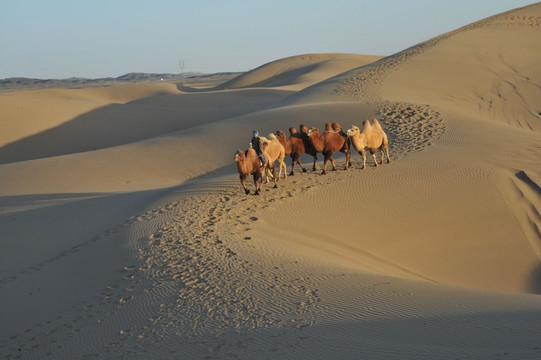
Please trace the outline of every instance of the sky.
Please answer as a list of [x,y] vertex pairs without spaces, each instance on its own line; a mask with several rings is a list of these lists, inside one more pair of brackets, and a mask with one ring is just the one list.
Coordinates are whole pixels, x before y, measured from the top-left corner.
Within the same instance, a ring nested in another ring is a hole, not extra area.
[[131,72],[166,73],[180,73],[182,62],[184,72],[201,72],[206,73],[247,71],[272,61],[291,56],[309,53],[350,53],[368,55],[390,55],[441,34],[498,13],[537,2],[520,0],[253,0],[0,0],[0,78],[23,77],[47,79],[116,77]]

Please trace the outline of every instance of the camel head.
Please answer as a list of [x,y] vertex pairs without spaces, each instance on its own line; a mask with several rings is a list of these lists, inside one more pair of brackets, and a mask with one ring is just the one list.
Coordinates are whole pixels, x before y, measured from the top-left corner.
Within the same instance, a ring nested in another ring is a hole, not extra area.
[[241,161],[245,159],[245,155],[243,151],[239,149],[238,149],[234,156],[235,163]]
[[280,130],[277,130],[276,133],[276,137],[279,139],[285,139],[286,136],[284,132]]
[[319,137],[319,129],[313,127],[308,130],[307,135],[310,137],[314,136]]
[[350,137],[360,133],[360,131],[358,127],[354,125],[352,125],[352,127],[347,131],[347,135]]

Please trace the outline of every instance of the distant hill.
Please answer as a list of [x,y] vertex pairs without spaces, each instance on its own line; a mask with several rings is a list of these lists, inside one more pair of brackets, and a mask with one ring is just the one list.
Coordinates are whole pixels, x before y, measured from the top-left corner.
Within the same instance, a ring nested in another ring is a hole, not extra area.
[[207,77],[211,75],[197,72],[189,72],[180,74],[158,73],[130,73],[116,77],[109,77],[93,79],[74,77],[66,79],[40,79],[20,77],[16,77],[0,79],[0,91],[7,91],[31,89],[52,88],[80,88],[85,87],[117,85],[117,84],[146,82],[159,81],[182,81],[188,79],[192,79],[200,77]]

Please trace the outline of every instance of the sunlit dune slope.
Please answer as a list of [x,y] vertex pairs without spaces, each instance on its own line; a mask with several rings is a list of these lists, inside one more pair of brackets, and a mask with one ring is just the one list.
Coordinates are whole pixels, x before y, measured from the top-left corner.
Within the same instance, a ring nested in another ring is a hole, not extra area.
[[126,85],[97,88],[69,89],[49,89],[11,92],[0,93],[0,147],[5,145],[63,124],[77,117],[111,104],[123,104],[138,99],[167,94],[180,94],[175,84],[165,83],[146,83],[148,84]]
[[538,41],[541,36],[541,6],[536,4],[490,17],[437,37],[363,67],[355,69],[308,88],[291,97],[290,103],[304,103],[317,101],[330,97],[339,100],[379,101],[386,100],[418,103],[453,108],[470,115],[513,125],[527,129],[539,131],[541,127],[541,106],[539,100],[541,96],[541,48]]
[[381,56],[347,54],[332,54],[307,54],[290,57],[274,61],[263,65],[255,69],[245,73],[229,81],[218,87],[218,89],[256,87],[294,86],[297,90],[319,82],[336,75],[358,67],[375,61],[381,58]]

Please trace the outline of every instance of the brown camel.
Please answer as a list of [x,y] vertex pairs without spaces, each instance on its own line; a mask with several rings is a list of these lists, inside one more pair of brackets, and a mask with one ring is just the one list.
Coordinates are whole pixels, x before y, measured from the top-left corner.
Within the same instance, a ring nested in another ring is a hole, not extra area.
[[290,155],[292,162],[290,175],[294,175],[294,171],[295,163],[298,163],[304,173],[307,171],[304,167],[300,159],[301,155],[306,152],[305,141],[302,134],[297,132],[295,128],[291,127],[289,130],[290,134],[289,139],[286,140],[286,136],[284,132],[280,130],[276,131],[276,137],[284,147],[285,151],[285,156]]
[[257,154],[254,149],[251,148],[243,152],[239,149],[235,154],[234,159],[237,164],[237,166],[241,183],[246,194],[249,194],[250,190],[246,186],[245,181],[247,177],[251,174],[253,178],[256,190],[255,191],[255,195],[259,195],[261,188],[262,182],[262,178],[260,162]]
[[304,143],[305,147],[305,153],[311,155],[314,159],[312,171],[316,171],[317,169],[317,153],[318,153],[312,144],[308,135],[308,129],[306,125],[304,124],[300,124],[300,133]]
[[377,149],[379,148],[381,152],[381,165],[384,160],[384,149],[387,157],[387,163],[390,163],[388,144],[388,139],[377,119],[372,119],[373,125],[371,125],[369,120],[365,120],[363,123],[363,128],[362,133],[357,126],[352,126],[347,132],[348,137],[350,138],[354,148],[363,157],[363,164],[361,168],[364,169],[366,165],[366,154],[365,149],[369,149],[375,166],[378,166],[376,155]]
[[[319,133],[319,129],[315,128],[311,128],[308,132],[309,139],[314,148],[318,152],[322,152],[324,156],[324,161],[322,174],[326,174],[326,167],[329,160],[331,161],[334,171],[336,171],[336,165],[333,158],[333,154],[338,151],[344,152],[346,155],[346,161],[345,170],[347,170],[350,163],[350,153],[349,149],[350,145],[349,138],[340,134],[340,131],[335,131],[330,123],[325,123],[325,131],[321,136]],[[338,124],[336,123],[337,128],[340,129]]]

